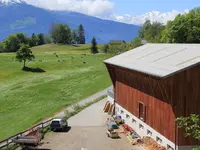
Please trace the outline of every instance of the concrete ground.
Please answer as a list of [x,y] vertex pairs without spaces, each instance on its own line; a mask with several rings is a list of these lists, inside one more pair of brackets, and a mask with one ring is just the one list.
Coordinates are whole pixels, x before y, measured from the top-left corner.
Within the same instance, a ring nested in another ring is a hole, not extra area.
[[69,126],[75,127],[90,126],[105,126],[106,124],[106,119],[108,116],[107,114],[103,112],[103,109],[106,102],[106,99],[99,101],[98,103],[94,104],[91,106],[83,110],[79,113],[73,117],[69,118],[68,120]]
[[[71,111],[72,111],[74,106],[76,105],[80,105],[80,106],[85,104],[89,102],[91,102],[98,98],[107,94],[107,90],[108,88],[105,89],[97,93],[95,93],[95,94],[88,97],[82,100],[81,100],[75,104],[72,105],[66,108],[66,110]],[[64,114],[64,110],[62,111],[61,112],[56,114],[54,117],[62,117],[66,114]]]
[[103,113],[103,108],[106,101],[105,99],[93,105],[92,105],[73,117],[71,117],[68,121],[70,128],[65,132],[52,132],[45,136],[45,138],[42,142],[41,146],[39,148],[45,150],[43,149],[60,150],[144,150],[143,147],[132,146],[128,141],[124,135],[120,135],[120,139],[112,139],[107,137],[106,132],[106,124],[107,114]]

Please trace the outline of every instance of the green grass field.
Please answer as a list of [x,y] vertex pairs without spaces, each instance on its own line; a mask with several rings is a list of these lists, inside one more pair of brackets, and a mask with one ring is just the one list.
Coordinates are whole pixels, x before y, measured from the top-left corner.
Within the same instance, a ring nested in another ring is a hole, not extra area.
[[101,90],[107,87],[111,84],[111,82],[105,66],[102,61],[111,56],[104,54],[100,54],[94,55],[90,54],[90,45],[80,45],[77,47],[50,44],[32,48],[34,55],[35,53],[36,59],[32,62],[30,62],[26,65],[31,68],[40,68],[46,72],[40,73],[26,72],[21,70],[22,66],[22,63],[14,61],[15,53],[1,53],[0,56],[0,107],[0,140],[21,131],[38,122],[44,118],[52,116],[55,113],[65,107]]

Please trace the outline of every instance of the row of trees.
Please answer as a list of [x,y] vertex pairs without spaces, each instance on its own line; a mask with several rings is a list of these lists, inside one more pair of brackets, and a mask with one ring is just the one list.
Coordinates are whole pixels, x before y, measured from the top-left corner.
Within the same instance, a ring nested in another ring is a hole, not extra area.
[[51,32],[51,36],[53,40],[53,42],[59,44],[57,43],[62,44],[85,44],[85,31],[83,26],[81,23],[78,27],[78,29],[72,30],[70,29],[68,25],[64,24],[53,24],[50,31]]
[[22,45],[28,45],[30,47],[46,44],[45,43],[51,42],[50,38],[47,37],[43,34],[42,33],[38,34],[33,33],[31,37],[24,36],[26,35],[22,33],[15,33],[17,34],[12,34],[7,37],[9,38],[3,39],[5,40],[1,43],[0,44],[0,52],[17,52]]
[[156,22],[151,23],[148,19],[144,24],[142,28],[139,32],[139,38],[147,40],[148,42],[155,43],[200,43],[200,8],[196,8],[192,10],[187,14],[178,15],[173,21],[168,21],[167,25],[164,26],[163,24]]
[[108,53],[117,54],[124,52],[128,50],[128,44],[127,44],[124,42],[120,43],[122,44],[113,44],[107,43],[109,44],[104,45],[103,50],[104,53]]
[[132,42],[127,43],[124,41],[120,44],[105,44],[102,50],[103,50],[104,53],[106,53],[119,54],[124,52],[130,50],[139,46],[141,46],[141,40],[138,38],[136,38],[131,41]]
[[72,30],[70,29],[68,25],[64,24],[53,24],[50,31],[51,37],[43,34],[42,33],[38,34],[33,33],[31,37],[27,37],[24,33],[18,33],[9,35],[1,44],[0,42],[0,52],[17,52],[22,45],[27,45],[30,47],[41,45],[52,42],[62,44],[85,44],[85,33],[83,25],[79,25],[78,29]]
[[150,20],[147,20],[143,25],[141,29],[138,34],[138,35],[140,39],[144,39],[151,43],[157,43],[161,41],[162,33],[162,32],[164,29],[165,28],[164,25],[158,22],[153,22],[152,24]]
[[148,20],[144,23],[141,29],[138,33],[138,38],[134,39],[130,43],[126,43],[124,42],[120,44],[106,44],[102,50],[106,53],[111,53],[118,54],[137,47],[141,45],[141,40],[144,39],[148,41],[150,43],[200,43],[200,8],[196,8],[192,10],[187,14],[178,15],[173,21],[169,21],[166,26],[161,23],[157,22],[152,22]]

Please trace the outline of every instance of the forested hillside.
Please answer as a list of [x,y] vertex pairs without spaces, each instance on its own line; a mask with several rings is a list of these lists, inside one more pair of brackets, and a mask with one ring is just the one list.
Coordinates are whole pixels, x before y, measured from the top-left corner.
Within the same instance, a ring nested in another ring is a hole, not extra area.
[[151,43],[200,43],[200,8],[196,8],[192,10],[187,14],[179,15],[173,21],[169,21],[166,26],[160,23],[156,22],[151,23],[148,19],[146,22],[145,22],[142,28],[139,32],[139,37],[146,40]]

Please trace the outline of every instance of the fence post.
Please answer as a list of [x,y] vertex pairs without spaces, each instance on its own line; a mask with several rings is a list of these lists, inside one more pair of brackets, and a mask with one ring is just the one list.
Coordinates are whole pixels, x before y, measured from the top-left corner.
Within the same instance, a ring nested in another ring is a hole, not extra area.
[[8,148],[8,140],[10,139],[7,139],[7,150]]

